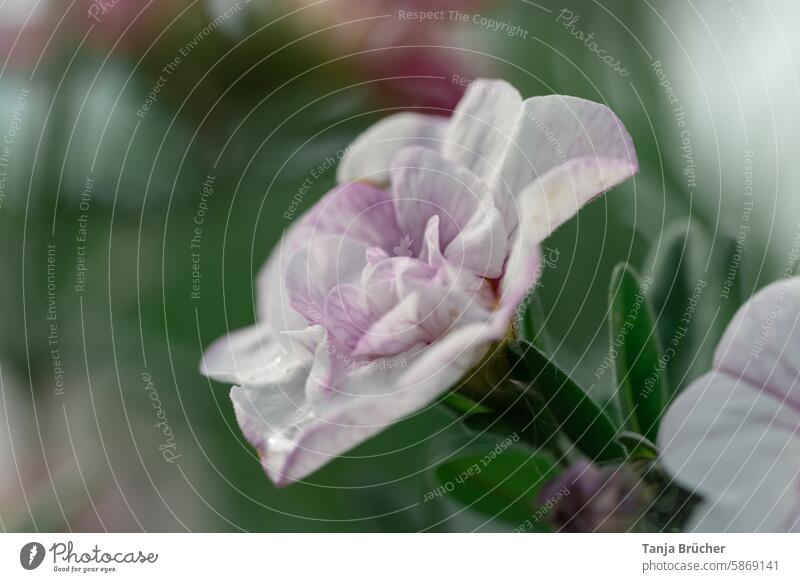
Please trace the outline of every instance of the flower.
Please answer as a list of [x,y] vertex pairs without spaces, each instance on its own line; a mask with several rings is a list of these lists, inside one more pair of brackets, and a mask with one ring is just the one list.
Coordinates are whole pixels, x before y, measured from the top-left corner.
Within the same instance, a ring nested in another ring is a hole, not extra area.
[[643,493],[637,478],[622,466],[601,468],[583,459],[568,467],[567,471],[543,489],[539,497],[540,506],[553,508],[545,514],[548,521],[560,532],[585,533],[590,532],[617,532],[626,531],[632,527],[639,515]]
[[298,480],[398,420],[429,405],[459,381],[506,334],[515,311],[539,273],[539,243],[593,197],[636,173],[637,163],[630,138],[618,118],[605,106],[572,97],[539,97],[525,100],[506,82],[486,80],[473,83],[450,120],[413,113],[401,113],[385,119],[357,138],[336,171],[340,183],[290,228],[259,275],[259,323],[218,340],[207,350],[200,368],[206,375],[236,384],[231,393],[237,417],[246,437],[257,448],[268,476],[279,486]]
[[717,347],[712,370],[687,387],[668,410],[662,423],[659,440],[662,448],[662,463],[678,483],[690,489],[704,499],[692,517],[687,529],[699,531],[800,531],[800,326],[800,277],[771,284],[748,301],[735,315]]

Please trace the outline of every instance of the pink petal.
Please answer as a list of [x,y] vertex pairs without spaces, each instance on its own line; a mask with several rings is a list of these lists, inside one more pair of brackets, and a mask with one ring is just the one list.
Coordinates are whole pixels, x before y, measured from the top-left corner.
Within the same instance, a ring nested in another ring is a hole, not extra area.
[[320,324],[324,323],[325,300],[330,290],[340,284],[357,282],[366,264],[366,245],[348,238],[331,235],[327,235],[311,239],[306,246],[295,252],[288,262],[285,275],[285,283],[290,303],[293,308],[307,318],[308,322]]
[[435,151],[420,147],[409,147],[398,153],[393,160],[392,175],[393,188],[398,224],[402,233],[410,237],[415,254],[419,252],[426,227],[431,217],[439,215],[440,248],[445,248],[469,222],[483,200],[489,196],[486,186],[470,171],[445,159]]

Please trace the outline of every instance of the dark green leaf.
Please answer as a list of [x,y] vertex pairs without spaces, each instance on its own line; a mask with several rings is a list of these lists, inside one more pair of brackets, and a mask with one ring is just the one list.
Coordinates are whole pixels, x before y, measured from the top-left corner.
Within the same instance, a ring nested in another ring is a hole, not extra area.
[[661,362],[661,352],[657,339],[654,321],[647,298],[647,293],[651,280],[642,281],[632,268],[623,263],[618,265],[613,272],[609,292],[610,312],[609,329],[617,391],[623,418],[632,431],[642,434],[652,441],[656,440],[659,423],[664,407],[667,391],[663,369],[666,364]]
[[623,447],[616,442],[617,430],[609,417],[592,399],[589,395],[548,357],[532,344],[525,342],[519,342],[516,349],[525,364],[530,375],[530,389],[542,397],[545,405],[558,423],[561,431],[586,455],[595,461],[604,462],[622,459],[626,456]]
[[[436,469],[438,487],[427,494],[425,500],[446,494],[473,510],[493,518],[506,521],[513,525],[518,526],[531,519],[539,508],[538,495],[543,485],[557,475],[559,469],[543,452],[529,456],[509,451],[500,451],[496,448],[483,456],[478,455],[460,458],[443,464]],[[534,529],[546,529],[542,526]]]

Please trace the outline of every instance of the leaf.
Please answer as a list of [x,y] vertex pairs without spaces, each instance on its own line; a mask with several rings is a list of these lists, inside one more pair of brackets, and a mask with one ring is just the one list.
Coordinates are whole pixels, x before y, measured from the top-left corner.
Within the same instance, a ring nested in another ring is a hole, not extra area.
[[655,311],[660,341],[668,356],[667,376],[671,397],[710,368],[715,347],[732,317],[744,300],[742,262],[743,252],[746,247],[746,239],[717,235],[714,241],[699,223],[680,220],[668,226],[658,244],[651,251],[647,264],[652,266],[653,285],[650,299]]
[[615,383],[623,417],[631,430],[645,436],[653,443],[657,438],[658,427],[668,391],[665,380],[664,369],[666,365],[662,359],[652,315],[647,298],[647,293],[651,280],[642,281],[632,268],[622,262],[613,271],[609,290],[610,316],[609,323],[611,350],[614,361]]
[[643,436],[637,433],[627,432],[623,432],[618,436],[617,440],[628,452],[630,460],[647,459],[657,459],[659,455],[659,451],[657,446]]
[[561,431],[588,457],[599,462],[606,462],[623,459],[626,455],[624,449],[616,440],[618,430],[609,417],[592,399],[589,395],[548,357],[532,344],[520,341],[515,348],[524,362],[530,375],[529,383],[530,389],[542,396],[545,405],[558,423]]
[[[442,464],[436,470],[438,487],[426,494],[426,501],[445,494],[467,507],[491,518],[505,520],[516,527],[531,519],[539,508],[538,495],[543,485],[553,479],[560,470],[545,453],[537,453],[529,456],[509,451],[497,452],[499,445],[485,456],[478,455],[459,458]],[[542,525],[541,530],[547,529]]]

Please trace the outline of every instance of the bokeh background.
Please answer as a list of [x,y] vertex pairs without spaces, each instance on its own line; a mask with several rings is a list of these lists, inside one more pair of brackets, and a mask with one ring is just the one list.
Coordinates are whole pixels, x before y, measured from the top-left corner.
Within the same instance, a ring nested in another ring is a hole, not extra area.
[[[671,289],[706,283],[686,339],[669,371],[672,384],[684,384],[707,368],[711,350],[737,304],[769,281],[795,273],[800,223],[800,166],[795,159],[800,141],[799,8],[793,0],[646,1],[358,0],[0,0],[0,526],[3,531],[503,531],[510,527],[444,497],[423,501],[436,482],[436,465],[455,451],[489,451],[496,441],[467,433],[445,410],[431,409],[397,425],[318,472],[306,483],[275,490],[237,428],[225,387],[197,373],[203,349],[216,337],[255,320],[254,276],[292,217],[310,207],[334,183],[335,161],[354,136],[380,118],[404,108],[449,115],[469,79],[482,76],[507,78],[526,96],[568,93],[608,104],[632,133],[641,163],[640,175],[589,206],[546,243],[559,259],[546,272],[538,296],[552,350],[601,400],[611,397],[610,374],[598,373],[608,352],[607,289],[613,265],[624,260],[665,283],[653,298],[663,336],[671,337],[688,297]],[[419,22],[405,16],[414,11],[442,11],[438,18]]]

